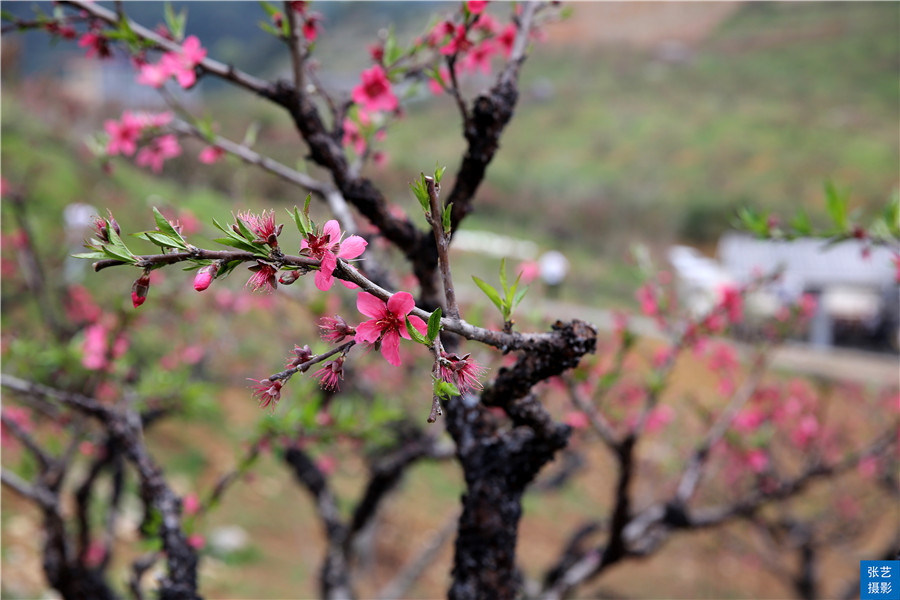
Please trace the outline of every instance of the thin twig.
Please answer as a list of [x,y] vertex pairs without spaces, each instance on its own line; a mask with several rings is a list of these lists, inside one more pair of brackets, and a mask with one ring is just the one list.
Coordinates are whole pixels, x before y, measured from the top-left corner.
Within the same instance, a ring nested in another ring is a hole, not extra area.
[[296,372],[305,372],[313,365],[319,363],[332,356],[339,353],[346,352],[356,344],[355,340],[350,340],[326,352],[319,354],[300,364],[269,376],[267,379],[271,381],[281,380],[288,381]]
[[433,176],[424,176],[430,204],[430,216],[428,220],[432,227],[438,252],[438,261],[446,300],[448,316],[458,320],[460,315],[451,274],[449,255],[449,232],[444,230],[442,215],[443,211],[439,199],[439,188]]

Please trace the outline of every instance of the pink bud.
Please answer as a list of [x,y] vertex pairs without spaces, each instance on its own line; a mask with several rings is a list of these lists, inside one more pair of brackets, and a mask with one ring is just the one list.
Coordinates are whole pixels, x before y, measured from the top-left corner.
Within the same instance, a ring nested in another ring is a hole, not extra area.
[[145,271],[144,274],[135,281],[132,287],[132,301],[135,308],[137,308],[143,304],[146,299],[149,290],[150,282],[149,271]]
[[198,271],[194,281],[194,289],[199,292],[206,290],[211,284],[218,270],[218,265],[214,263],[200,268]]
[[291,270],[282,273],[279,278],[279,282],[284,285],[289,285],[295,282],[300,276],[299,271],[295,270]]

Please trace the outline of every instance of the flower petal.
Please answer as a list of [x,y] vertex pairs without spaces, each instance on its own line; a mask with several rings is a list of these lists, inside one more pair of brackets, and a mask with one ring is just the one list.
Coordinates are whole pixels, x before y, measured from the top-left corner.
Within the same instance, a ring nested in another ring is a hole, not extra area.
[[387,301],[387,310],[394,315],[402,317],[408,314],[414,308],[415,304],[412,295],[407,292],[397,292]]
[[424,336],[427,336],[427,325],[424,320],[411,314],[408,318],[415,329]]
[[381,353],[389,363],[395,366],[401,366],[401,360],[399,354],[399,337],[396,331],[390,331],[385,334],[381,344]]
[[336,220],[333,219],[326,222],[323,228],[323,236],[327,236],[329,241],[329,246],[339,242],[341,235],[340,226]]
[[333,283],[333,271],[328,271],[322,267],[320,270],[316,272],[314,280],[316,287],[321,291],[329,291]]
[[357,284],[343,280],[339,281],[348,289],[357,289],[359,286]]
[[375,319],[379,319],[385,315],[386,311],[386,307],[384,302],[378,298],[366,292],[359,292],[357,298],[357,308],[362,314]]
[[366,240],[359,236],[353,235],[341,243],[341,248],[338,257],[346,259],[352,259],[357,257],[363,253],[367,245]]
[[356,327],[356,333],[353,339],[358,343],[367,342],[372,343],[376,342],[382,333],[382,330],[374,319],[362,323]]

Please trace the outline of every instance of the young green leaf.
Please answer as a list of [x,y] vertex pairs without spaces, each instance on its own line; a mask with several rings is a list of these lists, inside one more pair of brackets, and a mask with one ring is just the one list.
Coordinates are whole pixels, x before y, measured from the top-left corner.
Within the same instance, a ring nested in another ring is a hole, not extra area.
[[450,203],[445,207],[442,218],[442,224],[444,233],[448,235],[451,233],[451,227],[452,207],[453,203]]
[[499,310],[503,313],[503,303],[497,290],[476,276],[472,276],[473,279],[478,286],[487,296],[497,308]]
[[429,345],[433,343],[439,332],[441,327],[440,321],[442,314],[442,309],[438,306],[434,311],[429,318],[427,330],[428,331],[427,336]]
[[462,396],[458,389],[453,383],[447,382],[439,378],[433,378],[433,393],[442,399],[447,400],[454,396]]
[[186,248],[186,243],[180,234],[159,211],[155,206],[153,208],[154,217],[158,228],[160,232],[169,237],[180,242],[181,246],[173,246],[176,247]]
[[505,256],[501,261],[499,272],[499,280],[505,295],[509,295],[509,289],[507,283]]
[[292,215],[299,232],[305,237],[309,234],[308,224],[305,214],[301,214],[295,205]]
[[437,162],[434,173],[434,178],[436,185],[440,186],[442,177],[447,167],[438,167]]
[[848,199],[846,194],[841,193],[831,181],[825,182],[826,204],[826,208],[830,217],[839,231],[843,231],[847,229],[848,225]]
[[427,339],[417,330],[415,328],[411,323],[408,315],[405,320],[407,330],[411,337],[413,341],[428,346],[430,345]]

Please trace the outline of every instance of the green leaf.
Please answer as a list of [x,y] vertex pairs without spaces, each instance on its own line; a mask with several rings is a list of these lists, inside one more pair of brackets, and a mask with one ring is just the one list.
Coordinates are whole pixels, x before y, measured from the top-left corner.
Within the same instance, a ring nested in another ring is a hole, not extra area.
[[111,258],[115,260],[120,260],[127,263],[132,264],[136,262],[132,255],[122,251],[118,248],[107,245],[103,247],[103,251],[106,255],[107,258]]
[[183,245],[179,246],[186,249],[186,242],[177,231],[159,211],[156,207],[152,208],[157,226],[160,232],[178,241]]
[[452,207],[453,203],[450,203],[445,207],[442,218],[442,222],[444,233],[448,235],[451,233],[451,225]]
[[430,345],[427,339],[412,325],[408,316],[406,316],[405,321],[407,330],[411,337],[413,341],[428,346]]
[[385,40],[384,51],[384,64],[388,66],[392,65],[403,55],[403,50],[397,44],[393,27],[392,25]]
[[79,253],[71,255],[72,257],[80,259],[84,259],[95,260],[109,258],[106,254],[102,252],[87,252],[83,253]]
[[427,337],[430,346],[437,336],[441,328],[440,322],[442,313],[442,309],[438,306],[434,311],[429,318],[428,323],[428,330]]
[[502,313],[503,311],[503,303],[497,290],[476,276],[472,276],[472,278],[478,286],[487,296]]
[[236,248],[242,250],[254,253],[259,253],[259,248],[249,242],[231,237],[226,237],[224,238],[217,238],[213,240],[214,242]]
[[846,194],[840,192],[830,180],[825,183],[826,203],[826,208],[830,217],[839,231],[843,231],[847,229],[848,225],[848,199]]
[[187,15],[187,9],[185,8],[176,15],[170,2],[166,2],[165,5],[164,12],[166,24],[170,32],[175,40],[180,41],[184,38],[184,34]]
[[125,259],[133,262],[134,254],[129,250],[113,227],[107,227],[107,231],[110,241],[110,243],[104,246],[104,252],[111,246],[119,254],[128,258]]
[[251,242],[257,238],[256,234],[252,232],[243,220],[239,217],[235,219],[237,227],[240,231],[241,235],[247,240]]
[[514,310],[522,300],[525,296],[528,290],[528,287],[525,287],[518,291],[519,292],[515,292],[510,306],[510,311]]
[[430,201],[424,179],[424,174],[421,179],[410,184],[410,187],[426,215],[430,213]]
[[157,231],[149,231],[133,234],[134,237],[147,241],[162,247],[175,248],[175,249],[186,250],[186,246],[179,241]]
[[274,26],[267,22],[263,21],[259,21],[260,28],[267,32],[276,37],[280,37],[281,34]]
[[434,175],[434,179],[437,185],[440,185],[442,177],[447,167],[440,167],[436,164]]
[[292,215],[299,232],[305,237],[308,235],[309,231],[308,226],[307,219],[305,214],[301,214],[297,206],[295,206]]
[[506,271],[505,256],[501,261],[499,272],[499,277],[500,283],[503,289],[505,294],[508,295],[509,291],[507,280]]
[[12,21],[16,21],[16,17],[10,12],[6,10],[0,10],[0,18],[2,18],[2,20]]
[[445,381],[439,378],[434,378],[433,383],[433,393],[440,398],[447,400],[454,396],[462,396],[458,389],[453,383]]
[[[249,147],[248,148],[252,147],[256,143],[260,127],[259,122],[253,121],[248,127],[245,133],[244,137],[242,141],[242,145]],[[274,33],[278,34],[274,29],[270,27]]]

